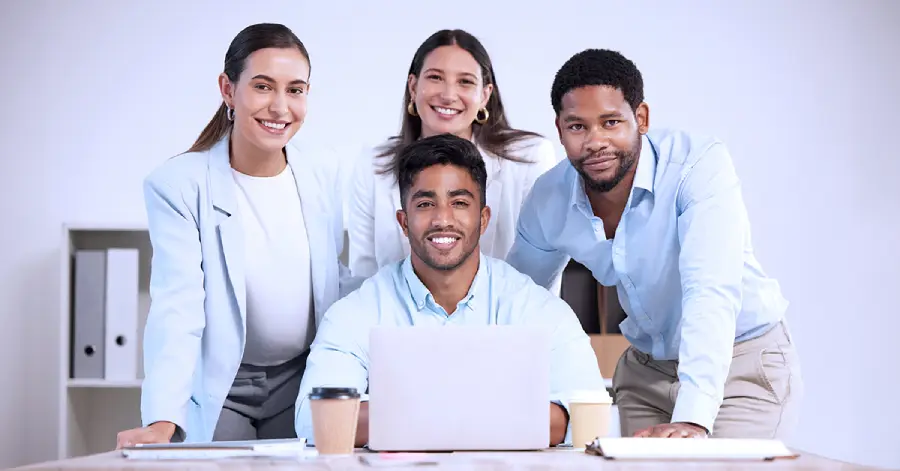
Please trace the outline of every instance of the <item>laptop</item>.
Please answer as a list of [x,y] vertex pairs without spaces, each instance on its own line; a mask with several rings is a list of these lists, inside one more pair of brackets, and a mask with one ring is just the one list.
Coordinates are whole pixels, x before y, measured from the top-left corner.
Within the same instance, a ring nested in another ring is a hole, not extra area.
[[550,334],[544,328],[519,326],[501,326],[389,327],[379,326],[370,330],[369,399],[369,449],[375,451],[427,452],[432,451],[504,451],[545,449],[549,446],[550,356]]

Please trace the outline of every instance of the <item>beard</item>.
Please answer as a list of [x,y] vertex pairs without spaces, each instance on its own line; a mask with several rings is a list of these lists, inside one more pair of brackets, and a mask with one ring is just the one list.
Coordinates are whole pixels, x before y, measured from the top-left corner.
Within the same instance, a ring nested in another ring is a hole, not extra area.
[[587,188],[598,193],[604,193],[609,191],[616,187],[625,177],[634,165],[641,151],[641,138],[639,134],[637,140],[630,150],[626,151],[622,150],[613,152],[616,157],[619,164],[616,168],[612,177],[605,179],[597,179],[590,176],[583,166],[583,162],[587,159],[588,155],[579,160],[574,166],[582,178]]
[[447,231],[433,231],[418,240],[414,239],[410,239],[410,250],[427,266],[435,270],[444,271],[451,271],[458,268],[469,259],[478,247],[480,229],[480,225],[475,230],[474,234],[464,235],[459,233],[460,239],[455,247],[447,254],[440,253],[436,248],[432,247],[427,239],[432,233],[443,232]]

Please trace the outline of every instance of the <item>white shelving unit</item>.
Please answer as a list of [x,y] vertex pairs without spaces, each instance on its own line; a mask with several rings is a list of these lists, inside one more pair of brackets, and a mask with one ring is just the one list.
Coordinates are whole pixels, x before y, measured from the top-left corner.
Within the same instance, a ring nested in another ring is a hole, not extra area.
[[114,450],[117,432],[140,425],[140,391],[143,372],[140,352],[138,355],[138,379],[122,381],[109,381],[101,379],[71,379],[72,305],[73,262],[76,249],[135,248],[139,249],[139,307],[138,330],[136,339],[138,351],[142,352],[143,328],[149,308],[149,284],[151,247],[147,227],[138,225],[68,224],[63,227],[60,266],[61,278],[60,315],[61,337],[59,382],[58,459],[63,459]]

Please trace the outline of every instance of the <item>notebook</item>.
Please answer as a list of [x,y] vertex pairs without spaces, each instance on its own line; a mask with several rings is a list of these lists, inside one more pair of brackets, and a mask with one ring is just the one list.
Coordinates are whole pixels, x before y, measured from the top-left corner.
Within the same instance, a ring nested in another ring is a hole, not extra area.
[[124,457],[131,459],[164,460],[168,459],[177,460],[231,458],[234,457],[300,457],[315,454],[315,450],[307,450],[305,437],[297,439],[275,439],[240,441],[222,441],[203,443],[176,443],[154,444],[140,444],[122,449]]
[[782,458],[797,458],[799,455],[791,451],[779,440],[767,439],[735,439],[715,438],[693,439],[655,438],[640,438],[625,437],[621,438],[598,438],[587,447],[586,453],[603,457],[607,459],[636,460],[686,460],[690,461],[713,460],[772,460]]

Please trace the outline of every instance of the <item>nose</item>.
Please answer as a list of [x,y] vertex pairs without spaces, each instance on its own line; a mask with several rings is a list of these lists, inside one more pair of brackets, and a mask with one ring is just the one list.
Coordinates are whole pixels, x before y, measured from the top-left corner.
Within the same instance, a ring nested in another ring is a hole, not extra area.
[[584,145],[585,150],[590,153],[594,153],[601,152],[609,146],[609,138],[607,134],[601,131],[595,129],[588,132],[585,138]]
[[445,81],[442,85],[440,91],[439,97],[446,103],[450,103],[455,101],[458,94],[455,85],[449,82]]
[[435,209],[432,213],[432,217],[431,224],[432,228],[446,228],[452,226],[452,211],[449,205],[437,205]]
[[288,112],[287,99],[284,93],[274,93],[271,101],[269,107],[270,112],[278,116],[282,116]]

